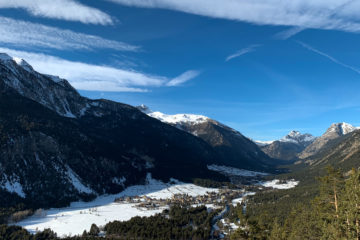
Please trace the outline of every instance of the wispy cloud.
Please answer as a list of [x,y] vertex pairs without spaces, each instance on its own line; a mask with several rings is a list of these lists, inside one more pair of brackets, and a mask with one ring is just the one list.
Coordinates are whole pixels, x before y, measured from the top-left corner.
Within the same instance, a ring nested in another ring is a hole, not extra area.
[[0,48],[0,52],[4,52],[12,56],[23,58],[38,71],[42,73],[59,76],[68,80],[76,88],[80,90],[100,91],[127,92],[146,92],[151,87],[157,87],[176,86],[197,76],[197,71],[188,71],[178,77],[172,79],[167,77],[154,75],[130,70],[91,64],[80,62],[69,61],[64,59],[48,55],[16,50],[5,48]]
[[241,56],[251,52],[256,51],[254,50],[262,45],[256,44],[253,45],[249,45],[251,46],[242,49],[233,54],[228,56],[225,60],[226,61],[230,61],[230,60]]
[[305,30],[307,28],[299,27],[292,27],[292,28],[282,31],[274,35],[276,36],[273,36],[277,39],[285,40],[290,38]]
[[338,0],[292,0],[290,1],[278,0],[218,0],[128,0],[107,0],[117,3],[129,6],[152,8],[159,8],[180,11],[188,13],[217,18],[248,22],[263,25],[271,25],[294,26],[306,28],[325,29],[330,29],[353,32],[360,32],[360,16],[358,13],[360,10],[360,1]]
[[[321,13],[324,19],[325,18],[331,18],[336,17],[338,13],[341,13],[345,8],[345,11],[347,7],[355,1],[356,0],[345,0],[347,1],[339,2],[339,4],[334,8],[326,8],[322,9]],[[280,32],[275,35],[275,38],[282,39],[280,40],[285,40],[290,38],[305,30],[307,28],[303,26],[296,26],[294,27],[293,27],[284,31]]]
[[59,49],[95,49],[93,48],[113,49],[123,51],[137,51],[140,47],[121,42],[109,40],[96,36],[79,33],[54,27],[50,27],[40,24],[36,24],[24,21],[15,20],[10,18],[0,17],[0,43],[7,44],[11,46],[18,46],[31,48],[35,47]]
[[169,81],[166,85],[169,86],[178,86],[197,77],[200,73],[200,71],[194,70],[190,70],[185,72],[179,76]]
[[360,74],[360,69],[357,68],[344,63],[331,56],[330,55],[323,52],[305,43],[300,41],[296,41],[298,44],[307,49],[324,57],[341,66],[351,70],[359,74]]
[[77,21],[88,24],[98,24],[105,25],[112,24],[113,22],[112,18],[107,14],[102,11],[95,8],[90,7],[80,3],[74,0],[30,0],[2,0],[0,3],[0,8],[18,8],[26,10],[30,14],[34,16],[65,20],[73,21]]

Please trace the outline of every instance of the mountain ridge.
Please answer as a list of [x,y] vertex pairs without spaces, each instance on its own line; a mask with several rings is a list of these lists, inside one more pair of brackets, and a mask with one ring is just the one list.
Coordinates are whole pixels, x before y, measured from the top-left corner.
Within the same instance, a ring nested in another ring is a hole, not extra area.
[[251,140],[238,131],[215,120],[202,115],[190,114],[178,114],[170,115],[159,112],[152,112],[145,104],[137,107],[149,116],[171,125],[200,138],[212,146],[223,159],[226,159],[225,164],[232,167],[238,167],[242,165],[247,166],[251,166],[252,170],[263,170],[270,167],[276,163],[276,160],[269,157],[261,151],[261,149]]
[[304,149],[298,156],[301,159],[305,159],[314,155],[321,151],[329,142],[335,139],[350,133],[358,129],[350,124],[343,122],[341,123],[334,123],[326,130],[324,134],[319,137],[311,144]]
[[[227,181],[227,177],[208,169],[208,165],[214,164],[225,165],[229,163],[238,167],[252,169],[268,169],[269,163],[255,162],[228,161],[226,153],[232,149],[227,145],[215,146],[193,134],[175,127],[148,116],[136,108],[129,105],[104,99],[94,100],[83,97],[65,80],[58,77],[46,75],[37,72],[24,61],[2,54],[0,59],[0,182],[4,187],[0,188],[0,206],[13,207],[20,203],[32,207],[59,207],[80,199],[85,200],[101,194],[116,193],[131,185],[141,183],[149,172],[155,178],[166,181],[171,178],[189,182],[196,178],[200,178]],[[203,126],[205,131],[209,128],[221,135],[214,141],[223,140],[229,134],[238,141],[232,130],[212,124]],[[254,144],[245,139],[246,144]],[[259,151],[255,145],[254,151]]]
[[293,161],[297,160],[297,154],[301,153],[304,149],[314,141],[315,141],[316,137],[308,133],[302,134],[298,131],[292,130],[286,135],[280,139],[272,142],[268,144],[261,144],[260,148],[264,152],[271,157],[277,159],[289,161]]

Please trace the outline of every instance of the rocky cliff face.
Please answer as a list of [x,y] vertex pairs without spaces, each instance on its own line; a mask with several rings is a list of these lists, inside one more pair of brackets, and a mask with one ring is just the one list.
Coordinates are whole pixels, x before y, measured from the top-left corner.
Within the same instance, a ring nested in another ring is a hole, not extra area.
[[343,135],[328,142],[326,147],[317,153],[309,157],[304,160],[306,164],[311,169],[323,169],[327,166],[331,165],[337,167],[339,167],[345,171],[351,170],[352,168],[356,168],[360,167],[360,130],[354,130],[347,134]]
[[305,159],[314,155],[326,148],[326,145],[335,139],[350,133],[356,130],[357,128],[347,123],[333,123],[327,130],[323,135],[318,138],[298,155],[300,159]]
[[281,139],[273,142],[269,144],[264,144],[261,146],[261,150],[271,157],[277,159],[285,160],[289,161],[293,161],[297,160],[297,155],[300,153],[308,146],[316,140],[316,138],[310,134],[302,134],[297,131],[292,131]]

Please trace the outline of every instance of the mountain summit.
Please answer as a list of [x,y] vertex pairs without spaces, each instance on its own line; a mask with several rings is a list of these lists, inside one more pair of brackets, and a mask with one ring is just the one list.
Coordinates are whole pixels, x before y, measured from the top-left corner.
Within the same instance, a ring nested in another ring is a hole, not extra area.
[[[208,169],[208,166],[213,164],[237,167],[252,170],[269,170],[270,160],[255,144],[235,130],[202,116],[198,117],[191,115],[172,116],[152,112],[143,105],[142,109],[147,115],[132,106],[102,99],[94,100],[83,97],[65,80],[58,77],[46,75],[37,72],[24,60],[12,58],[6,54],[0,54],[0,206],[13,207],[21,203],[27,204],[30,208],[59,207],[80,199],[86,200],[97,195],[119,192],[128,186],[144,182],[149,172],[154,178],[168,181],[171,177],[184,181],[191,181],[196,178],[211,179],[222,181],[228,180],[224,176]],[[153,118],[160,117],[162,121]],[[147,116],[152,113],[154,117]]]
[[317,138],[312,135],[307,133],[302,134],[298,131],[291,131],[285,136],[279,140],[272,142],[268,144],[264,144],[260,145],[262,150],[268,155],[273,158],[284,160],[297,160],[297,155],[301,152]]
[[318,153],[320,151],[330,142],[340,137],[350,133],[358,129],[350,124],[344,122],[342,123],[333,123],[327,130],[323,135],[318,138],[311,144],[300,154],[299,153],[299,157],[303,159],[311,156]]
[[312,135],[307,133],[303,134],[302,134],[298,131],[293,130],[293,131],[290,132],[285,136],[281,139],[278,141],[283,142],[291,142],[299,144],[305,146],[305,147],[310,144],[317,138]]
[[94,100],[83,97],[64,79],[39,73],[23,60],[13,58],[5,54],[0,54],[0,200],[0,206],[13,206],[24,202],[34,208],[64,206],[70,202],[102,194],[119,192],[129,185],[142,183],[150,172],[154,178],[168,181],[171,177],[186,181],[196,178],[226,179],[221,175],[209,170],[207,166],[211,164],[222,164],[222,160],[214,148],[202,140],[179,129],[148,116],[132,106],[102,99]]
[[212,146],[219,155],[224,165],[235,167],[244,168],[241,166],[245,166],[249,169],[258,170],[269,170],[270,166],[274,164],[274,160],[270,158],[260,150],[260,148],[252,141],[234,129],[208,117],[202,115],[188,114],[180,114],[170,115],[159,112],[154,112],[145,106],[144,105],[137,107],[149,116],[150,116],[200,138]]

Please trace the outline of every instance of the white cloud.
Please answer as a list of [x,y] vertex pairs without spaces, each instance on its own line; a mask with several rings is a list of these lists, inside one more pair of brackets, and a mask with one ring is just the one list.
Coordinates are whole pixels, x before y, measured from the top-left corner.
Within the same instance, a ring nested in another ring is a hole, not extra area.
[[85,49],[102,48],[113,49],[123,51],[137,51],[139,47],[121,42],[109,40],[96,36],[78,33],[68,30],[53,27],[49,27],[41,24],[36,24],[24,21],[20,21],[9,18],[0,17],[0,43],[7,44],[14,46],[31,47],[36,47],[60,49]]
[[311,46],[300,41],[296,41],[298,44],[307,49],[324,57],[341,66],[351,70],[359,74],[360,74],[360,69],[357,68],[344,63],[329,55]]
[[293,0],[289,1],[283,0],[180,0],[107,0],[117,3],[129,6],[169,9],[194,14],[216,18],[220,18],[248,22],[263,25],[277,25],[321,29],[329,29],[353,32],[360,32],[360,1],[346,0]]
[[230,61],[232,59],[239,57],[248,53],[251,52],[255,51],[256,48],[262,45],[255,44],[253,45],[249,45],[251,46],[242,49],[233,54],[228,56],[225,61]]
[[112,18],[107,14],[95,8],[89,7],[74,0],[2,0],[0,3],[0,8],[20,8],[25,10],[32,15],[35,16],[50,18],[73,21],[77,21],[88,24],[99,24],[103,25],[112,24],[113,22]]
[[169,81],[166,85],[169,86],[178,86],[184,83],[197,77],[200,73],[199,71],[194,70],[190,70],[185,72],[179,76]]
[[161,76],[157,76],[134,71],[110,67],[71,61],[48,55],[22,51],[5,48],[0,48],[0,52],[6,53],[14,57],[18,57],[26,60],[29,64],[33,66],[36,71],[47,74],[60,76],[62,78],[66,79],[76,88],[80,90],[100,91],[139,92],[146,92],[148,87],[177,86],[183,82],[188,81],[196,75],[196,71],[189,71],[173,79]]

